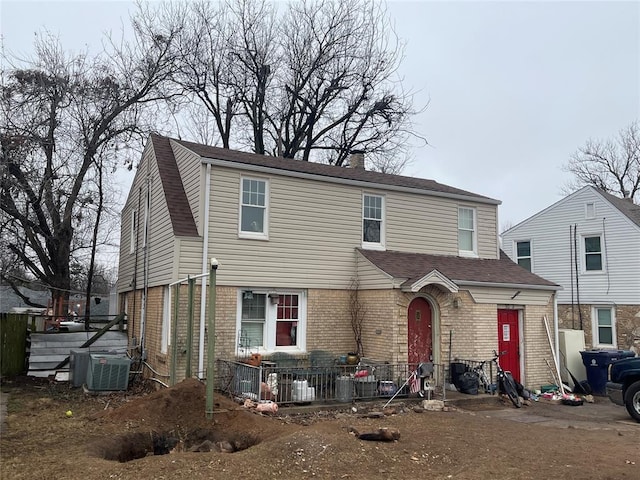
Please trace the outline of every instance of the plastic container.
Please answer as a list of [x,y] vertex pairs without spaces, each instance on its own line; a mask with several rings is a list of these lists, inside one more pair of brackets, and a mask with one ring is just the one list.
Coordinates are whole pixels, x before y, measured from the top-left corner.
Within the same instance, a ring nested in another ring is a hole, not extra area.
[[391,381],[380,381],[379,387],[378,388],[380,396],[386,397],[390,397],[394,395],[397,391],[397,387],[395,383]]
[[626,350],[603,350],[589,350],[580,352],[586,369],[588,383],[591,388],[593,395],[602,396],[606,396],[606,383],[608,379],[608,366],[620,359],[635,356],[634,352]]
[[339,402],[351,402],[353,398],[353,379],[349,376],[338,376],[336,380],[336,397]]
[[377,392],[377,381],[373,375],[368,375],[370,376],[361,377],[354,380],[356,392],[358,396],[363,398],[376,396]]
[[310,402],[315,400],[315,388],[308,386],[308,380],[294,380],[292,383],[292,398],[293,402]]

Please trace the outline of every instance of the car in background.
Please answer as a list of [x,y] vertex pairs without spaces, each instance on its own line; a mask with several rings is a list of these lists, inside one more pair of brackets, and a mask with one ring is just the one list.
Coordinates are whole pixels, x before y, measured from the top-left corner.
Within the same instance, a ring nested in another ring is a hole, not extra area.
[[612,363],[609,368],[609,380],[606,384],[606,392],[611,401],[618,405],[625,406],[630,416],[638,422],[640,422],[640,357],[636,356],[622,359]]

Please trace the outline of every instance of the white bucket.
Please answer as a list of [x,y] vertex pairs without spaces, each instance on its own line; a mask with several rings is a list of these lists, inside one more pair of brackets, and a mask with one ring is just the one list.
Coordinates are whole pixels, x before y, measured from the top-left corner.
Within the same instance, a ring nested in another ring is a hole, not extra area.
[[294,380],[292,383],[292,398],[294,402],[299,402],[304,401],[303,398],[306,397],[306,394],[308,386],[308,380]]

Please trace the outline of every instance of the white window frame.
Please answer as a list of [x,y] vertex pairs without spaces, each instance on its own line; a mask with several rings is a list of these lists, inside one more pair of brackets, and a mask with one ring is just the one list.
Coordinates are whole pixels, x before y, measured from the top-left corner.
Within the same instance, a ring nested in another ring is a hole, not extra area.
[[596,217],[596,207],[595,202],[587,202],[585,205],[585,219],[595,219]]
[[[476,208],[467,206],[458,206],[457,226],[458,238],[458,243],[459,255],[465,257],[477,257],[477,214]],[[460,248],[460,230],[468,231],[472,231],[472,250],[464,250]],[[461,229],[460,224],[461,210],[468,210],[472,212],[473,224],[473,229]]]
[[[237,290],[237,305],[236,338],[239,342],[242,323],[242,306],[243,296],[246,291],[250,291],[254,294],[261,294],[266,295],[266,304],[265,323],[263,335],[264,345],[260,346],[248,346],[244,349],[238,345],[237,351],[239,356],[255,353],[267,354],[276,352],[299,353],[306,353],[307,310],[307,293],[305,290],[287,289],[272,289],[243,287]],[[297,341],[297,345],[291,346],[276,346],[277,304],[272,303],[269,298],[274,295],[298,295],[298,314],[296,335]]]
[[133,208],[130,213],[130,244],[129,253],[131,254],[135,253],[136,247],[136,240],[137,218],[137,211]]
[[[587,275],[594,274],[601,274],[606,272],[605,240],[604,234],[600,233],[595,233],[591,234],[583,234],[581,237],[581,264],[582,272]],[[586,248],[586,238],[593,238],[598,236],[600,240],[600,245],[601,269],[599,270],[587,270],[587,264],[586,259],[587,255]]]
[[[530,265],[530,269],[529,271],[533,273],[534,269],[533,260],[533,241],[530,239],[523,239],[514,241],[514,253],[515,263],[519,264],[519,259],[529,259]],[[518,243],[524,243],[529,242],[529,256],[519,256],[518,247]]]
[[[385,196],[379,194],[364,192],[362,195],[362,208],[361,229],[362,249],[381,250],[385,250],[385,229],[386,219],[385,221],[386,213]],[[368,242],[364,240],[364,224],[365,220],[372,220],[380,222],[380,242]],[[379,198],[381,202],[381,218],[379,219],[371,217],[365,217],[365,197],[372,197]]]
[[163,304],[162,319],[161,342],[161,347],[160,351],[163,355],[168,353],[168,348],[171,342],[171,294],[171,286],[163,286]]
[[[616,323],[615,308],[610,305],[594,305],[592,308],[592,340],[593,348],[617,348],[617,340]],[[609,310],[611,314],[611,325],[612,343],[604,343],[600,342],[599,333],[599,327],[598,310]]]
[[[264,178],[244,176],[241,175],[239,189],[238,226],[238,237],[241,238],[263,240],[268,240],[269,222],[269,213],[270,195],[269,180]],[[259,232],[249,231],[242,230],[242,209],[245,205],[243,202],[243,186],[245,180],[261,182],[265,185],[265,206],[246,204],[246,206],[263,209],[263,231]]]

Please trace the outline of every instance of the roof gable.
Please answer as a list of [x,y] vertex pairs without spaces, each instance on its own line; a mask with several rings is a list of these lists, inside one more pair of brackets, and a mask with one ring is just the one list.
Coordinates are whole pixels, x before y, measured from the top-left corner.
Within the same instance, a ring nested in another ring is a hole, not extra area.
[[587,191],[591,192],[592,195],[599,195],[623,215],[629,219],[636,227],[640,228],[640,206],[634,204],[629,200],[617,197],[594,187],[590,185],[586,185],[531,216],[505,231],[500,235],[506,236],[512,231],[519,228],[524,225],[553,210],[577,196]]

